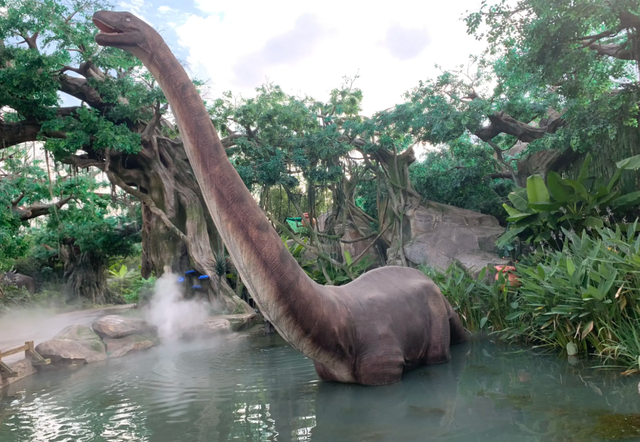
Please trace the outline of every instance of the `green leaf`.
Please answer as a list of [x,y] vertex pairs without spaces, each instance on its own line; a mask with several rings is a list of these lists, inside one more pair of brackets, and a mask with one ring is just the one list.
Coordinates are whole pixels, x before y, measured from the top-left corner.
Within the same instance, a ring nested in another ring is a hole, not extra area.
[[520,317],[523,313],[524,312],[519,311],[518,312],[514,312],[508,315],[507,315],[505,319],[508,321],[511,321]]
[[496,240],[496,245],[497,247],[501,247],[502,245],[510,243],[519,234],[527,228],[523,226],[524,227],[518,227],[512,228],[507,231],[501,236]]
[[480,325],[480,329],[483,329],[486,324],[488,320],[488,316],[486,316],[482,318],[479,325]]
[[529,203],[529,207],[533,209],[538,212],[554,212],[559,210],[562,205],[561,203],[557,202],[549,202],[545,203]]
[[347,264],[347,266],[351,266],[352,264],[352,258],[349,252],[350,251],[345,250],[344,253],[345,260]]
[[524,188],[519,188],[509,194],[508,197],[515,207],[517,209],[522,212],[529,212],[527,196],[527,190]]
[[640,191],[636,191],[619,197],[612,201],[611,200],[611,204],[614,208],[628,206],[636,205],[640,203]]
[[592,157],[590,153],[586,155],[586,156],[580,169],[579,175],[577,180],[580,184],[584,185],[588,177],[588,169],[591,163],[592,159]]
[[506,204],[503,204],[503,207],[508,214],[513,217],[514,216],[522,215],[523,213],[516,209]]
[[583,293],[583,297],[584,299],[593,298],[602,301],[606,295],[602,293],[599,290],[594,287],[590,285],[587,286],[587,291]]
[[566,185],[560,175],[554,171],[550,171],[547,175],[547,184],[550,192],[553,197],[557,201],[561,203],[566,203],[572,200],[575,194],[574,190],[570,186]]
[[568,179],[564,181],[575,190],[578,197],[579,196],[584,201],[589,201],[589,195],[587,190],[583,184],[578,181]]
[[543,179],[540,175],[532,175],[527,180],[527,195],[529,203],[550,203],[550,197],[546,186]]
[[586,217],[586,218],[584,223],[585,227],[597,228],[601,228],[603,227],[603,223],[602,219],[596,217],[590,216]]
[[622,160],[617,162],[616,164],[619,169],[626,170],[636,170],[640,169],[640,155],[636,155]]
[[571,258],[569,257],[566,258],[567,271],[570,276],[574,276],[572,275],[574,274],[576,269],[574,264]]

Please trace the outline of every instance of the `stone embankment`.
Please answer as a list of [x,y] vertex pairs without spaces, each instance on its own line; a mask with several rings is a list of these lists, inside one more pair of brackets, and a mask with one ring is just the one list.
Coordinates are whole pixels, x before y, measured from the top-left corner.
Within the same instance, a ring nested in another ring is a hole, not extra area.
[[[155,327],[139,318],[116,315],[107,315],[97,319],[90,326],[77,324],[67,326],[51,339],[40,343],[34,348],[43,358],[51,359],[51,364],[45,369],[76,366],[123,356],[130,353],[147,349],[160,343]],[[182,330],[177,338],[186,339],[202,338],[252,330],[262,326],[262,317],[256,313],[211,316],[203,324]],[[29,359],[27,358],[8,365],[18,376],[0,380],[0,390],[12,383],[37,372],[38,367],[34,367]]]

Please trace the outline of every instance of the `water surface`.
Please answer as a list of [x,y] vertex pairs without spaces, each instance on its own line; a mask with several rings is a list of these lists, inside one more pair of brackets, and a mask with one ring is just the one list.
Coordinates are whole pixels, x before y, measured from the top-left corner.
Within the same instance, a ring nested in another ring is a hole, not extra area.
[[454,347],[452,363],[412,371],[398,384],[380,388],[318,382],[311,362],[277,337],[184,343],[176,347],[157,347],[145,352],[69,370],[42,373],[8,387],[0,401],[0,442],[49,441],[369,441],[590,441],[617,440],[640,441],[640,379],[571,365],[557,357],[538,355],[482,340]]

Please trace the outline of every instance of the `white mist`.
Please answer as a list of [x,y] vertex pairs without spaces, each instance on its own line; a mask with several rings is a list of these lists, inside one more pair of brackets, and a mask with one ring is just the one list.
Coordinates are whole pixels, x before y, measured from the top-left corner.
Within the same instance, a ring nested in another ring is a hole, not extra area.
[[187,300],[183,298],[180,285],[177,281],[178,276],[170,272],[166,272],[157,280],[145,319],[157,328],[158,336],[163,343],[175,342],[181,338],[184,332],[202,327],[208,316],[208,305],[202,300]]

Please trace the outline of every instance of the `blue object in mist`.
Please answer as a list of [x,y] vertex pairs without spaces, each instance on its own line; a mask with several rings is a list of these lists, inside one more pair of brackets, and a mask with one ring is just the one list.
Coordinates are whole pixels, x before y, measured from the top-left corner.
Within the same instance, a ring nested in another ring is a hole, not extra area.
[[185,278],[183,277],[178,277],[177,280],[178,283],[183,283],[185,280]]
[[192,289],[200,289],[203,287],[200,285],[194,285],[193,284]]
[[197,279],[202,280],[208,280],[210,279],[209,275],[202,275]]
[[192,275],[196,273],[196,271],[194,270],[189,270],[185,272],[185,275]]

